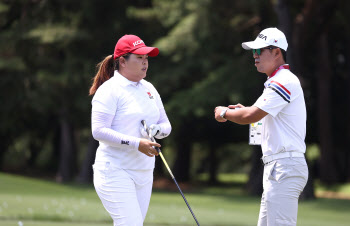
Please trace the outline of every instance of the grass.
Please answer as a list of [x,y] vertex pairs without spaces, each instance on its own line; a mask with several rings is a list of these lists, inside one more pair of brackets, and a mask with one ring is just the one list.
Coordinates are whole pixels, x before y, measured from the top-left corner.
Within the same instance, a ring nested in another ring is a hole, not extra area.
[[[88,225],[101,226],[111,226],[112,222],[97,196],[92,185],[84,186],[74,184],[64,185],[48,181],[8,174],[0,173],[0,226],[79,226]],[[239,185],[246,177],[239,175],[220,175],[219,180],[228,182],[235,180],[235,184],[231,186],[215,187],[202,187],[194,192],[183,187],[187,199],[202,226],[229,226],[241,226],[256,225],[258,215],[260,198],[247,196]],[[336,226],[349,225],[350,219],[350,199],[337,199],[319,198],[312,201],[304,201],[299,204],[298,226]],[[150,206],[145,222],[145,226],[176,225],[196,225],[181,196],[176,189],[172,191],[159,190],[155,189],[152,195]],[[338,186],[330,189],[340,190],[347,193],[347,184],[344,189]],[[320,187],[320,192],[327,192],[329,188]]]

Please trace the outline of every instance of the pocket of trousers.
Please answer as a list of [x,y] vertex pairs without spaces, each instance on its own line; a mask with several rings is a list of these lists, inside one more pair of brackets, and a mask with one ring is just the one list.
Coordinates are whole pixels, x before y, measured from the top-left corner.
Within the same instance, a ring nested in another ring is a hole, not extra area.
[[293,171],[293,167],[290,167],[292,166],[282,164],[277,161],[276,162],[273,169],[271,173],[271,177],[278,182],[280,182],[285,179],[291,177],[291,175]]
[[277,162],[274,167],[273,172],[272,170],[271,177],[273,177],[277,182],[281,182],[284,180],[288,178],[296,177],[300,177],[305,178],[306,175],[306,181],[307,179],[307,172],[305,176],[305,167],[307,170],[307,166],[305,166],[284,165]]
[[275,172],[275,167],[276,163],[275,161],[265,166],[265,172],[267,180],[276,180],[275,177],[276,179],[275,175],[276,177]]

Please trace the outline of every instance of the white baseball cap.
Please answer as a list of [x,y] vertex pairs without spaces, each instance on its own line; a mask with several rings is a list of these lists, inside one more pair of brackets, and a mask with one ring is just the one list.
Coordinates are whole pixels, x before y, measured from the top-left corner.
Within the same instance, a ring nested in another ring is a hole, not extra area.
[[269,46],[275,46],[284,50],[287,51],[288,45],[286,38],[286,37],[283,32],[276,28],[267,28],[260,32],[259,34],[254,41],[246,42],[242,42],[242,47],[247,50],[254,49],[258,49],[263,48]]

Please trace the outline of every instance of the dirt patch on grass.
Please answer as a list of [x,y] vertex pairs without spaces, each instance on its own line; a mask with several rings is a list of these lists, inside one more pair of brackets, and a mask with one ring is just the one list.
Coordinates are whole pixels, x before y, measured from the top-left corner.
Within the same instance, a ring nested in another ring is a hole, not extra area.
[[343,193],[339,192],[325,191],[319,191],[321,192],[316,192],[316,197],[321,198],[339,199],[341,199],[350,200],[350,194]]

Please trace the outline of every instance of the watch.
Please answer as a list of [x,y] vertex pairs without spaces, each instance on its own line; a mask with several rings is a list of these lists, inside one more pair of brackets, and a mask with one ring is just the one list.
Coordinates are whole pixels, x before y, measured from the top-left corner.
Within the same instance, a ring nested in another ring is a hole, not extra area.
[[227,107],[226,109],[222,110],[220,114],[220,117],[225,118],[223,119],[227,119],[225,117],[225,115],[228,109]]

